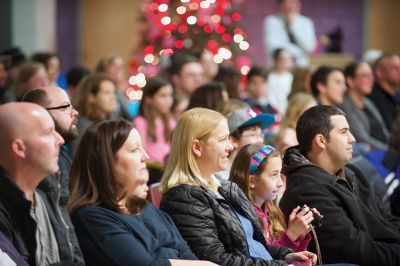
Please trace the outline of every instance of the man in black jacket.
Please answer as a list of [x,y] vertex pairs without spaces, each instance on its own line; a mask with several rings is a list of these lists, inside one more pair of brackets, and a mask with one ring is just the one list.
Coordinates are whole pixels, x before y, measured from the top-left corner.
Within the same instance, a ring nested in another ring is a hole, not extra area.
[[[335,107],[327,106],[316,106],[306,111],[299,119],[296,129],[299,146],[288,149],[284,156],[284,172],[287,177],[287,186],[280,205],[287,218],[294,207],[305,204],[317,208],[324,217],[322,225],[316,228],[323,262],[328,263],[346,262],[362,265],[400,265],[400,221],[380,207],[373,195],[368,182],[361,174],[356,175],[345,166],[352,156],[352,145],[355,140],[349,129],[344,112]],[[313,251],[317,247],[310,245]]]
[[60,149],[59,160],[58,162],[59,168],[58,172],[47,177],[40,183],[38,189],[46,195],[46,206],[49,216],[54,228],[55,234],[59,247],[60,256],[61,260],[70,262],[76,265],[84,265],[84,261],[72,223],[66,206],[69,196],[69,173],[72,162],[68,144],[78,136],[77,123],[78,112],[73,108],[68,95],[63,89],[56,87],[46,87],[30,91],[23,96],[23,101],[37,103],[46,109],[54,120],[56,131],[64,138],[65,143]]
[[48,175],[58,171],[58,164],[59,148],[64,142],[61,136],[56,132],[53,120],[45,109],[35,104],[29,103],[9,103],[0,106],[0,226],[0,230],[12,243],[18,251],[30,265],[49,265],[61,262],[54,228],[50,221],[45,202],[44,196],[36,190],[40,182]]

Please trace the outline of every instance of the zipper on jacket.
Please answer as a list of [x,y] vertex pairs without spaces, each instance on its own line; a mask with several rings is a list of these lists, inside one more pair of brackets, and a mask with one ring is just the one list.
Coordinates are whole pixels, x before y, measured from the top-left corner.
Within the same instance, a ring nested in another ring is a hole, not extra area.
[[68,225],[65,221],[61,212],[59,202],[60,204],[61,190],[61,171],[58,171],[56,175],[57,175],[57,187],[56,202],[57,206],[56,207],[58,214],[66,232],[66,236],[69,248],[70,254],[71,254],[71,258],[74,259],[73,245],[72,244],[70,238],[70,233],[69,231],[70,229]]

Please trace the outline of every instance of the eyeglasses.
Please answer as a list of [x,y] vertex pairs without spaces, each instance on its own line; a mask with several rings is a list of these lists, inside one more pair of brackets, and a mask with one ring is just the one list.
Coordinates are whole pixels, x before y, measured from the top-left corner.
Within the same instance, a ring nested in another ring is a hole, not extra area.
[[67,104],[59,106],[46,108],[46,110],[55,110],[68,111],[72,111],[70,110],[74,109],[72,105],[70,103],[68,104]]

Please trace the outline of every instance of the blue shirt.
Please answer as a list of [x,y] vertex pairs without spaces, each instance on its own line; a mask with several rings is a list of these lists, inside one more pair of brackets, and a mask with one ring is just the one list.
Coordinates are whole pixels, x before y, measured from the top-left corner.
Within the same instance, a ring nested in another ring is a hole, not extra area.
[[239,213],[239,212],[235,211],[235,212],[241,223],[244,229],[248,246],[249,248],[249,253],[251,258],[258,258],[266,260],[273,260],[272,256],[270,254],[266,249],[263,244],[253,239],[254,231],[253,225],[252,225],[251,221]]

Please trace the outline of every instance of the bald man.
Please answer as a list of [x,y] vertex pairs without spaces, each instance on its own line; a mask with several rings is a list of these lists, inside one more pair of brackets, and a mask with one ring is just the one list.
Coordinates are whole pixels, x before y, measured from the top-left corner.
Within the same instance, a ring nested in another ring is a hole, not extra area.
[[84,265],[84,261],[66,205],[69,197],[69,173],[72,161],[69,151],[69,142],[78,137],[77,124],[78,113],[72,106],[68,95],[63,89],[52,86],[38,89],[32,90],[25,94],[21,101],[37,103],[47,110],[54,121],[56,131],[64,138],[65,144],[61,147],[58,164],[60,168],[58,172],[49,176],[40,183],[38,189],[42,191],[46,196],[46,205],[50,219],[55,229],[55,234],[59,247],[61,260],[70,262],[76,265]]
[[39,184],[45,177],[58,171],[58,164],[59,148],[64,142],[61,136],[56,132],[53,120],[45,109],[35,104],[29,103],[11,103],[0,106],[0,226],[0,230],[13,244],[30,265],[46,265],[60,262],[59,251],[53,228],[46,209],[43,197],[36,189]]

